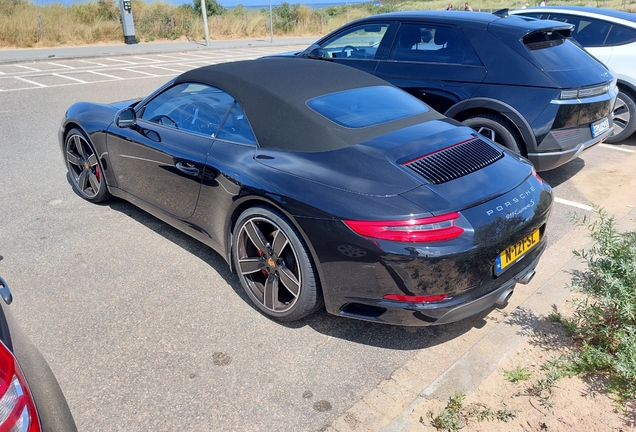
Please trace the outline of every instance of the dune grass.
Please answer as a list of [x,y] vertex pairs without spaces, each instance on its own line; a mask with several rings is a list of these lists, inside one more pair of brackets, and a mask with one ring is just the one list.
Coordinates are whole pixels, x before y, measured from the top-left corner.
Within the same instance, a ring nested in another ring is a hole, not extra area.
[[[118,3],[113,0],[99,0],[86,3],[76,3],[69,6],[54,4],[43,6],[35,5],[27,0],[0,0],[0,47],[10,48],[56,46],[123,42],[123,34]],[[298,4],[284,3],[274,8],[274,36],[317,36],[322,35],[350,21],[377,13],[407,10],[418,10],[445,9],[448,0],[384,0],[382,6],[373,6],[372,2],[316,9]],[[172,40],[184,37],[199,40],[203,39],[204,29],[197,3],[175,6],[159,1],[147,3],[142,0],[132,0],[135,34],[140,43],[158,40]],[[225,9],[211,0],[215,15],[208,17],[210,39],[255,38],[268,37],[270,32],[269,10],[249,9],[241,6],[231,9]],[[558,4],[599,6],[636,12],[636,0],[588,0],[584,1],[566,0]],[[533,0],[473,0],[469,2],[474,10],[492,11],[506,7],[513,8],[520,7],[527,1],[534,6]],[[462,2],[454,6],[463,6]]]

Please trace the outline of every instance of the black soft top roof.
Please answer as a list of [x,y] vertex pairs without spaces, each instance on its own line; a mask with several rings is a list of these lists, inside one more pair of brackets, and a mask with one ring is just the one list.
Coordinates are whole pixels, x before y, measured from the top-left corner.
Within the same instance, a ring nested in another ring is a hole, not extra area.
[[391,84],[362,71],[329,62],[294,58],[269,58],[254,60],[226,63],[207,66],[186,72],[175,79],[175,84],[186,82],[197,82],[210,85],[225,91],[234,97],[242,107],[255,133],[259,146],[294,151],[328,151],[350,146],[396,130],[427,121],[445,117],[432,109],[426,113],[391,122],[364,128],[354,129],[342,127],[317,114],[306,105],[307,100],[323,95],[350,89],[375,86],[391,86]]

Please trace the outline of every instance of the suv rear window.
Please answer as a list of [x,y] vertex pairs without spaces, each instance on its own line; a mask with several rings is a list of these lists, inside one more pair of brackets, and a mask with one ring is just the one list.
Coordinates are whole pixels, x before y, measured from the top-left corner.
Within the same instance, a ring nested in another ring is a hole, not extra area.
[[320,96],[306,101],[309,108],[331,121],[339,125],[350,128],[362,128],[389,122],[424,113],[430,110],[428,106],[416,98],[397,88],[388,86],[373,86],[343,91]]
[[549,31],[547,32],[539,32],[530,34],[523,39],[524,44],[532,56],[543,70],[548,71],[559,71],[578,70],[590,66],[593,61],[597,67],[598,63],[595,60],[563,34],[557,31]]

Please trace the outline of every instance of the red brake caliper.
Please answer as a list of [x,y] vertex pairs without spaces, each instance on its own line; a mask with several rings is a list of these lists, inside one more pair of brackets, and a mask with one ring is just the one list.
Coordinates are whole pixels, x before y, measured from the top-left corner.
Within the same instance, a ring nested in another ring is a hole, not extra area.
[[100,181],[100,177],[101,175],[99,165],[96,165],[95,170],[95,175],[98,181]]

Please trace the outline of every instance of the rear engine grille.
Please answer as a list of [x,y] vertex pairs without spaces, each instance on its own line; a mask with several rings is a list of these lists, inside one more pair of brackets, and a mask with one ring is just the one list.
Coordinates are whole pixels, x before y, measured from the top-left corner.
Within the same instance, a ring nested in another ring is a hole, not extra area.
[[503,157],[503,152],[484,141],[480,139],[475,139],[454,145],[405,163],[403,165],[422,177],[431,184],[441,184],[464,176],[479,170],[495,162]]

